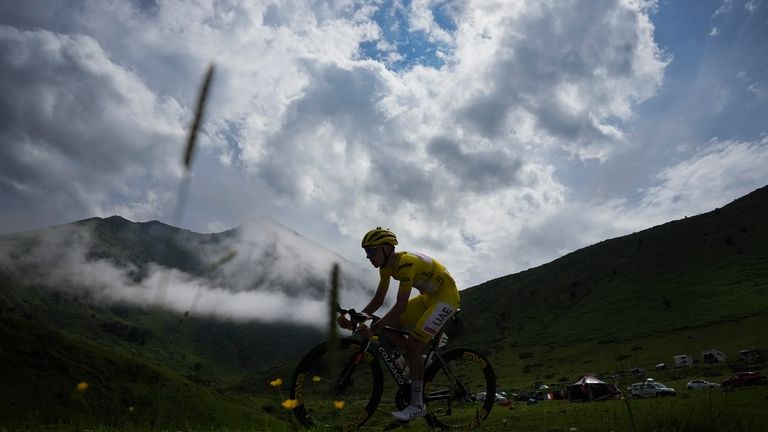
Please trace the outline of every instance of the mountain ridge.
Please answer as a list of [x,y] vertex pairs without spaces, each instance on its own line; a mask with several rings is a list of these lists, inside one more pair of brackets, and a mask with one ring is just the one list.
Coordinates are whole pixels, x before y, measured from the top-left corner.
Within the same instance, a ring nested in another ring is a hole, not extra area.
[[[288,235],[295,244],[278,248],[290,252],[291,247],[311,250],[315,257],[325,252],[318,243],[303,247],[301,235],[272,220],[261,219],[222,233],[201,234],[179,229],[157,221],[135,223],[118,215],[107,218],[91,218],[38,230],[0,236],[0,311],[34,321],[46,320],[53,328],[121,350],[141,353],[146,361],[182,370],[201,364],[203,372],[225,376],[224,383],[242,375],[270,368],[282,359],[297,355],[322,338],[321,322],[327,314],[324,301],[330,280],[330,264],[317,273],[312,266],[289,266],[293,273],[286,279],[275,273],[275,264],[261,261],[264,249],[276,262],[281,259],[270,242],[280,242],[280,236]],[[189,285],[185,300],[171,308],[162,309],[151,299],[169,300],[176,284]],[[243,319],[243,311],[248,315],[246,301],[254,302],[254,308],[269,297],[278,299],[267,318],[254,309],[249,318]],[[350,263],[342,267],[342,282],[348,294],[365,285],[349,271]],[[169,360],[162,350],[174,344],[181,347],[186,359],[176,357]],[[228,307],[240,308],[239,314],[226,318],[220,300],[228,298]],[[328,263],[340,261],[338,255],[329,250],[324,257]],[[274,239],[259,243],[252,237],[269,236],[280,230]],[[240,242],[241,232],[255,229],[248,241]],[[295,321],[296,315],[309,313],[302,321]],[[167,287],[153,295],[146,294],[163,286]],[[298,302],[299,309],[291,310],[291,302]],[[247,272],[237,280],[227,278]],[[369,296],[366,291],[357,296]]]

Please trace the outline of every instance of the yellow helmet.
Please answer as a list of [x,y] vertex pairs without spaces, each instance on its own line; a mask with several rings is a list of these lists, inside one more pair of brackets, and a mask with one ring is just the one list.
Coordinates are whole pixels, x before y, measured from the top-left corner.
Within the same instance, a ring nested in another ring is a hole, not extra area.
[[372,230],[371,230],[365,234],[360,245],[364,248],[368,248],[380,246],[385,244],[396,245],[398,244],[395,234],[387,229],[383,229],[380,227],[378,227]]

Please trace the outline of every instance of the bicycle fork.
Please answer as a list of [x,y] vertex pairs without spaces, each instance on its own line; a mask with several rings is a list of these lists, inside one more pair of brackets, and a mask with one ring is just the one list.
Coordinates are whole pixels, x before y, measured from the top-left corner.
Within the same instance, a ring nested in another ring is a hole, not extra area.
[[357,366],[363,361],[365,354],[370,346],[371,342],[368,341],[367,345],[362,349],[354,354],[341,372],[334,386],[334,394],[338,396],[343,394],[352,382],[352,375]]

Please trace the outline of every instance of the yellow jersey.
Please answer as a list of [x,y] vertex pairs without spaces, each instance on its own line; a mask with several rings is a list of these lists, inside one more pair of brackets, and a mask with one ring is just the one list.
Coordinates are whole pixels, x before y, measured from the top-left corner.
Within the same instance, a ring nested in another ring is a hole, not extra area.
[[421,294],[432,294],[447,288],[453,290],[457,289],[453,278],[443,265],[436,260],[423,254],[407,252],[399,252],[395,254],[399,257],[397,269],[393,271],[385,268],[380,268],[380,276],[382,280],[386,280],[391,277],[400,282],[399,288],[399,292],[409,291],[413,288],[418,289]]

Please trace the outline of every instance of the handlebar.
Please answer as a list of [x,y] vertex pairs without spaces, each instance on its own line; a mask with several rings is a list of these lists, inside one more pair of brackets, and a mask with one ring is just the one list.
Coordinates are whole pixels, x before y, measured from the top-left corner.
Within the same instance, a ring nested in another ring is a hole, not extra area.
[[353,309],[347,309],[341,308],[339,304],[336,304],[335,306],[338,313],[350,316],[351,322],[355,325],[370,320],[374,322],[380,318],[377,316],[363,312],[358,312]]
[[[335,309],[338,314],[349,315],[352,326],[351,330],[353,334],[357,334],[358,326],[369,320],[374,323],[382,318],[375,315],[362,312],[358,312],[353,309],[347,309],[341,308],[339,304],[335,304]],[[410,330],[401,329],[389,326],[385,326],[384,329],[391,332],[398,333],[406,335],[410,333]],[[373,336],[373,339],[378,339],[378,336]]]

